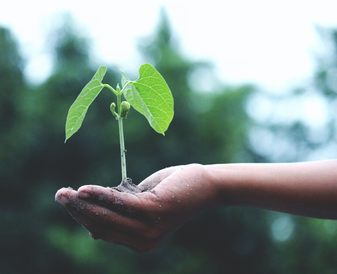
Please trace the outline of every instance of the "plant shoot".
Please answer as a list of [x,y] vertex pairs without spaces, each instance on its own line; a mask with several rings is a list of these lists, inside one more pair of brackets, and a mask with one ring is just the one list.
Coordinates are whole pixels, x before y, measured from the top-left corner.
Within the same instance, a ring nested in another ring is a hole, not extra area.
[[[118,121],[120,148],[122,181],[121,185],[130,183],[127,176],[126,157],[126,152],[124,138],[123,124],[131,108],[134,109],[145,117],[151,126],[156,132],[164,135],[170,124],[173,118],[174,112],[174,103],[172,94],[165,80],[159,72],[151,64],[143,64],[139,69],[139,79],[132,81],[123,73],[121,77],[121,88],[118,83],[115,88],[108,84],[102,82],[107,70],[107,66],[100,66],[91,80],[87,83],[73,103],[70,108],[66,119],[65,132],[65,142],[79,130],[84,120],[86,114],[90,106],[104,88],[113,93],[115,99],[110,105],[110,110],[114,118]],[[127,186],[130,191],[131,186]]]

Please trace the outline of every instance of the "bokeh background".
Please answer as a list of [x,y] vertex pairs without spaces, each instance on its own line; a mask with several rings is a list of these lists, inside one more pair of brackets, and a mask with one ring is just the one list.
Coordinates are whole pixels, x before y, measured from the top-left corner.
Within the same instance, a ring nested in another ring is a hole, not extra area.
[[147,125],[145,119],[131,110],[125,128],[129,174],[136,183],[160,168],[185,163],[286,162],[336,158],[337,154],[337,55],[337,21],[328,19],[334,9],[333,1],[292,2],[288,1],[241,1],[234,7],[230,1],[208,1],[203,5],[188,1],[145,1],[138,3],[96,0],[88,11],[87,4],[75,1],[58,1],[59,5],[37,1],[2,3],[0,15],[0,126],[0,274],[41,273],[121,274],[138,273],[260,273],[337,273],[337,225],[335,221],[301,217],[257,209],[224,207],[201,214],[168,238],[156,251],[140,254],[119,246],[93,240],[54,200],[56,189],[65,186],[78,187],[83,184],[117,185],[120,180],[120,164],[117,126],[109,111],[111,95],[104,91],[90,109],[82,129],[69,143],[64,144],[64,124],[68,108],[101,62],[110,67],[106,81],[116,85],[120,67],[136,79],[139,63],[150,62],[165,76],[175,98],[175,117],[165,137],[155,134]]

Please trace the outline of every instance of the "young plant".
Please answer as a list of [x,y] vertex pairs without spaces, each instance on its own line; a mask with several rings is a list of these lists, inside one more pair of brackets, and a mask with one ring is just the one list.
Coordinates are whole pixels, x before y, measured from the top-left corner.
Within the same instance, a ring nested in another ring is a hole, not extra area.
[[108,84],[102,82],[107,70],[106,66],[100,66],[90,81],[85,86],[69,109],[66,121],[65,132],[65,142],[79,130],[82,124],[88,109],[101,91],[105,88],[111,91],[116,97],[116,101],[111,103],[110,110],[118,123],[120,145],[121,167],[122,179],[121,184],[117,188],[127,191],[137,191],[137,187],[131,183],[131,179],[127,178],[126,157],[126,152],[124,138],[123,124],[131,107],[143,115],[148,121],[150,125],[156,132],[164,135],[170,124],[173,118],[174,112],[174,103],[172,94],[166,82],[160,73],[151,64],[143,64],[139,69],[139,78],[133,81],[129,80],[124,73],[121,77],[121,89],[118,83],[115,89]]

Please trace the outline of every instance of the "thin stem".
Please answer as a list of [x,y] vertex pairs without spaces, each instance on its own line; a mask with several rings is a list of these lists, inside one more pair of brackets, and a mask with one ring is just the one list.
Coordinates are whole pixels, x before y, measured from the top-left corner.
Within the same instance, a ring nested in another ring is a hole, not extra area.
[[127,178],[126,158],[126,152],[124,140],[123,121],[123,117],[120,116],[121,112],[121,106],[120,108],[121,102],[121,94],[120,94],[118,95],[117,96],[117,103],[119,115],[117,121],[118,119],[119,134],[120,144],[121,162],[121,168],[122,178],[122,182],[126,180]]
[[123,93],[127,86],[133,83],[133,81],[127,81],[126,83],[122,88],[121,93]]
[[108,89],[113,92],[117,97],[119,94],[115,89],[108,84],[102,84],[103,86],[104,87]]

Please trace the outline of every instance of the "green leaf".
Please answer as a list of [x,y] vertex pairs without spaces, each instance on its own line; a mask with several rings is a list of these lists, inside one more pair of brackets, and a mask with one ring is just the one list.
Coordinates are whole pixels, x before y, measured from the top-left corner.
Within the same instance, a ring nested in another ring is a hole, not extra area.
[[66,120],[65,133],[66,137],[65,138],[65,142],[74,134],[79,130],[81,126],[86,114],[89,107],[98,95],[103,88],[103,84],[101,82],[103,79],[108,68],[104,66],[100,66],[93,77],[85,86],[69,109],[68,114]]
[[100,66],[94,75],[92,79],[92,80],[96,80],[100,82],[102,82],[103,79],[107,71],[107,67],[105,66]]
[[133,108],[146,117],[151,127],[157,132],[164,135],[165,132],[168,128],[173,118],[174,112],[174,106],[173,97],[169,88],[166,82],[160,73],[150,64],[143,64],[139,70],[139,77],[136,81],[132,81],[125,90],[124,95]]
[[122,89],[124,87],[129,80],[129,79],[126,73],[121,71],[121,79]]

